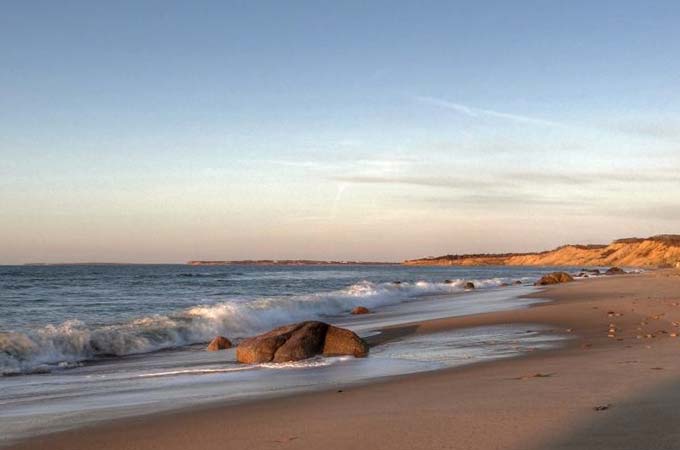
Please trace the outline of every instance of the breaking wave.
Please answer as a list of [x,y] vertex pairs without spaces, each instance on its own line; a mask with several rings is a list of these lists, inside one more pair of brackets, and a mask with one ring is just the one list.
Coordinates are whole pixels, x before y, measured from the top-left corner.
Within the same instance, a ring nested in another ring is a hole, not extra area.
[[[302,296],[233,301],[227,301],[215,304],[198,305],[169,315],[152,315],[123,323],[103,326],[89,326],[82,321],[70,320],[57,325],[48,325],[41,328],[23,332],[0,332],[0,372],[4,375],[47,371],[54,367],[70,367],[80,362],[103,356],[124,356],[207,342],[215,336],[221,334],[237,339],[266,331],[275,326],[291,322],[314,319],[344,313],[359,305],[374,308],[397,303],[419,296],[462,292],[466,280],[453,280],[446,283],[418,282],[384,283],[360,282],[340,291]],[[496,278],[485,280],[473,280],[477,288],[500,286],[506,279]]]

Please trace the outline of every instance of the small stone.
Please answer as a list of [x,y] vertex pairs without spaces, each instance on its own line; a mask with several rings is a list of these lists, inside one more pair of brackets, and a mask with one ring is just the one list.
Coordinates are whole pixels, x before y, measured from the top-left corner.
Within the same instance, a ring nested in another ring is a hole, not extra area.
[[232,344],[230,340],[223,336],[217,336],[211,341],[207,347],[206,351],[217,351],[231,348]]
[[366,314],[370,313],[370,310],[367,308],[363,306],[358,306],[354,308],[353,308],[351,312],[351,314],[356,315]]

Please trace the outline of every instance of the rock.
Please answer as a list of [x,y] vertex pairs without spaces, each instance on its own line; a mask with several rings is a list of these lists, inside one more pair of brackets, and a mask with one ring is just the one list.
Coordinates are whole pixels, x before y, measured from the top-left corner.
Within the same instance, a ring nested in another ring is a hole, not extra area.
[[270,362],[274,359],[275,352],[287,341],[295,330],[299,328],[300,324],[293,324],[279,327],[267,333],[251,338],[245,340],[238,345],[236,352],[236,357],[239,362],[251,364]]
[[548,285],[574,281],[573,280],[573,277],[565,272],[553,272],[542,277],[539,281],[534,284],[539,285]]
[[245,340],[237,347],[236,356],[239,362],[251,364],[270,362],[282,362],[303,360],[321,354],[328,356],[341,355],[352,355],[358,357],[366,356],[368,352],[368,345],[352,331],[332,326],[324,322],[308,321],[279,327],[267,333]]
[[278,362],[296,361],[310,358],[322,352],[328,328],[328,324],[321,322],[304,322],[301,326],[292,333],[286,342],[277,349],[274,355],[273,362],[280,363]]
[[231,348],[232,344],[230,340],[223,336],[217,336],[209,343],[207,347],[207,351],[217,351]]
[[521,280],[517,280],[513,283],[516,285],[521,285],[523,284]]
[[452,284],[455,282],[452,280],[448,279],[443,282],[446,284]]
[[333,326],[329,326],[327,332],[323,349],[323,356],[351,355],[355,357],[367,357],[369,348],[366,342],[350,330],[345,329]]
[[357,306],[351,310],[351,314],[358,315],[362,314],[366,314],[370,313],[370,310],[367,308],[363,306]]
[[618,267],[610,267],[605,273],[605,275],[614,275],[625,274],[628,272],[626,272],[622,269]]
[[475,286],[473,282],[469,282],[469,281],[465,283],[464,288],[465,289],[475,289]]
[[399,285],[403,282],[399,281],[393,281],[393,284],[398,285]]

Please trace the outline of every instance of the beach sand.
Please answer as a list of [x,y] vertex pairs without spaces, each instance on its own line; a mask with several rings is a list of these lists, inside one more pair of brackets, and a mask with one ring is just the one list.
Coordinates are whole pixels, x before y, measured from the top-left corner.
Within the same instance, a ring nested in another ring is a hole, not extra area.
[[[672,322],[680,322],[680,271],[666,270],[633,275],[598,278],[549,287],[534,295],[554,301],[519,310],[431,321],[387,330],[380,339],[473,326],[508,323],[549,325],[556,332],[574,336],[562,349],[537,351],[522,357],[388,379],[376,383],[234,405],[215,405],[123,420],[38,437],[12,447],[18,449],[164,449],[375,449],[632,449],[680,449],[680,339],[672,336],[680,331]],[[608,332],[612,323],[617,331]]]

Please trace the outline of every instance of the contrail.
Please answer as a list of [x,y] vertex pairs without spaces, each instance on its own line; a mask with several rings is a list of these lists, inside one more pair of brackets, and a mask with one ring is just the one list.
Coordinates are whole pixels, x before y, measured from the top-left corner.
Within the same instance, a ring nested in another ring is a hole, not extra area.
[[339,203],[344,192],[347,186],[347,183],[342,183],[338,185],[338,187],[337,194],[336,194],[331,210],[331,219],[335,219],[336,218],[337,210]]
[[514,114],[479,108],[475,108],[461,104],[437,98],[424,96],[414,96],[413,98],[417,101],[428,104],[455,111],[470,117],[477,118],[487,116],[525,123],[544,126],[563,126],[562,124],[555,122],[543,119]]

